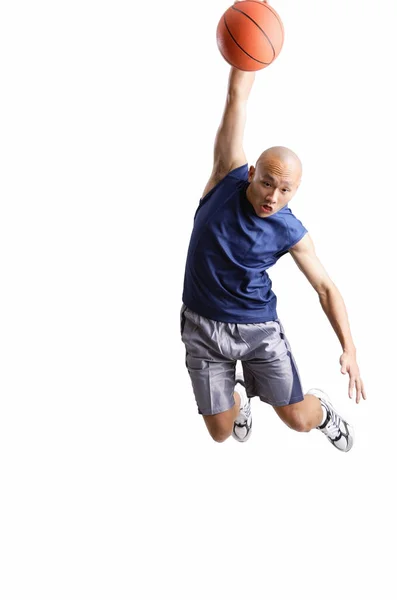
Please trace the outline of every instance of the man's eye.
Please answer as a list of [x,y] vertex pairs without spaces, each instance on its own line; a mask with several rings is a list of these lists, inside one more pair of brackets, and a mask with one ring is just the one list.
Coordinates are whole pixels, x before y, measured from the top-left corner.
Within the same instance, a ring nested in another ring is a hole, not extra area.
[[263,182],[263,185],[266,187],[270,187],[270,184],[267,182]]
[[283,193],[288,193],[290,190],[286,188],[285,188],[283,189],[282,190]]

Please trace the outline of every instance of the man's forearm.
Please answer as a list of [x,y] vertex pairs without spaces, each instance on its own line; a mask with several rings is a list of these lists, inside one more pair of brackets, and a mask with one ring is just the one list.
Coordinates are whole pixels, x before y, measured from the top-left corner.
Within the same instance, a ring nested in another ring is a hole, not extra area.
[[355,348],[352,337],[346,309],[343,299],[339,291],[335,285],[334,285],[323,292],[319,292],[319,297],[321,305],[331,324],[341,344],[344,352],[355,352]]
[[231,169],[245,163],[246,159],[242,144],[246,118],[247,101],[251,90],[255,75],[254,73],[246,72],[241,71],[232,67],[230,70],[226,102],[220,125],[218,129],[215,141],[214,154],[214,169],[211,184],[215,181],[225,176]]
[[255,77],[255,72],[247,72],[236,69],[232,67],[230,71],[228,86],[228,97],[236,97],[240,100],[246,101],[248,99]]

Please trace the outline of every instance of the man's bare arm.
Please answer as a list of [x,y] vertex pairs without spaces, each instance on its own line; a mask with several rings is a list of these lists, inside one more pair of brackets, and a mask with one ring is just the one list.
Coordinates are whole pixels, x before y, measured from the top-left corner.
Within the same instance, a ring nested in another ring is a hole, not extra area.
[[203,193],[203,197],[222,179],[232,170],[246,163],[247,161],[243,148],[243,138],[246,120],[246,108],[248,99],[255,77],[255,73],[251,72],[244,72],[232,67],[230,71],[226,102],[221,122],[217,132],[214,148],[214,160],[212,173]]
[[317,292],[319,296],[320,303],[332,326],[341,344],[343,351],[340,361],[342,373],[349,372],[349,396],[352,397],[354,388],[356,388],[356,402],[360,401],[360,394],[366,400],[365,392],[356,360],[356,350],[353,341],[345,305],[342,297],[336,286],[327,273],[316,254],[313,242],[309,234],[306,234],[297,244],[290,249],[290,253],[300,269]]

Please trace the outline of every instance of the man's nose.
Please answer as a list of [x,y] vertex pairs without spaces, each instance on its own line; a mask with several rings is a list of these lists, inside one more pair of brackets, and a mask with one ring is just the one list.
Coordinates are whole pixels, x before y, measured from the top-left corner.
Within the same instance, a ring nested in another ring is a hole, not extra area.
[[270,191],[266,198],[268,202],[275,203],[277,202],[278,196],[278,189],[272,189],[274,190]]

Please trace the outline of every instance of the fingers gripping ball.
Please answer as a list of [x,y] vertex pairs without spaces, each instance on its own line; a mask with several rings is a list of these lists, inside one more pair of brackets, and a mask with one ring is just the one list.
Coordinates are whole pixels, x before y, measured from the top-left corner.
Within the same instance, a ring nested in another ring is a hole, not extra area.
[[282,22],[276,11],[266,3],[259,0],[244,0],[234,4],[222,15],[217,28],[217,42],[219,50],[226,61],[232,66],[244,71],[255,71],[265,68],[275,60],[281,51],[284,39],[284,30]]

